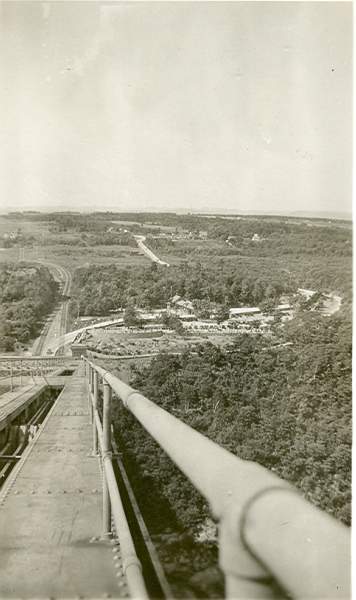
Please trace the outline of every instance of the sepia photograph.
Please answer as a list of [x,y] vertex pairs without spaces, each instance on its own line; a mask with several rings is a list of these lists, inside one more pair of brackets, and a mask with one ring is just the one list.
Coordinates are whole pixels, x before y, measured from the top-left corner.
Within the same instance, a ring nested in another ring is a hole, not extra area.
[[276,599],[351,600],[351,526],[353,242],[352,197],[352,87],[353,7],[350,1],[191,0],[0,0],[0,600],[90,600],[131,598],[135,600],[243,600]]

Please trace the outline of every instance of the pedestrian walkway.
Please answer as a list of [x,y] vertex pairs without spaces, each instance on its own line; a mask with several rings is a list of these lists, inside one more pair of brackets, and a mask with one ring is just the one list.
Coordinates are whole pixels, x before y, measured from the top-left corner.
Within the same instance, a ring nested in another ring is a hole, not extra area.
[[82,364],[73,375],[68,378],[65,386],[47,417],[39,433],[30,444],[4,486],[0,494],[0,598],[124,598],[128,592],[122,574],[118,547],[113,540],[101,539],[102,487],[99,459],[91,454],[91,429],[83,368]]

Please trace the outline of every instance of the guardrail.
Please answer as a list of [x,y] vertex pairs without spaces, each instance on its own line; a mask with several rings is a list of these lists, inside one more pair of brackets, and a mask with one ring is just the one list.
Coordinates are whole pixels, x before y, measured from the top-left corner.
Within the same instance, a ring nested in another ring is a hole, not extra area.
[[79,358],[62,356],[47,357],[41,356],[0,356],[0,381],[6,380],[10,379],[10,389],[13,390],[14,378],[19,376],[19,384],[22,385],[23,381],[23,375],[32,377],[39,376],[52,371],[56,368],[62,367],[77,362]]
[[[83,359],[88,366],[88,397],[93,428],[93,455],[96,456],[100,453],[102,463],[103,479],[103,536],[111,536],[111,519],[113,519],[120,545],[123,572],[126,576],[128,586],[131,596],[136,599],[144,599],[148,597],[142,573],[141,564],[137,556],[118,488],[112,463],[111,440],[111,407],[112,389],[103,376],[103,370],[99,367],[93,367],[89,361],[83,357]],[[103,385],[103,409],[102,414],[103,422],[101,422],[98,410],[99,388],[99,376]]]
[[[304,499],[295,488],[258,464],[238,458],[159,407],[109,372],[82,356],[86,366],[93,425],[93,452],[97,453],[99,446],[104,468],[103,521],[105,534],[110,533],[110,510],[112,512],[122,551],[128,562],[126,570],[131,596],[144,599],[146,592],[137,585],[140,574],[137,558],[128,540],[127,525],[111,464],[111,408],[112,391],[116,395],[208,501],[214,516],[219,522],[219,564],[225,576],[226,598],[266,598],[286,596],[297,598],[333,599],[350,597],[350,537],[348,528]],[[99,381],[104,385],[102,425],[97,408]]]
[[4,355],[0,355],[0,364],[4,362],[20,363],[31,362],[40,362],[43,364],[47,363],[48,365],[55,364],[62,364],[65,362],[69,362],[73,361],[80,359],[72,356],[50,356],[34,355],[30,356]]

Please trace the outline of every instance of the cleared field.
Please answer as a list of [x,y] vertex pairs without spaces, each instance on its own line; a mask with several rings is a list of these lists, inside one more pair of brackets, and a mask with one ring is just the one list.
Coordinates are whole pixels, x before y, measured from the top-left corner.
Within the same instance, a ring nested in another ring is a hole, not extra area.
[[0,215],[0,236],[3,236],[4,233],[9,233],[18,229],[22,230],[24,234],[29,235],[41,235],[44,233],[49,233],[49,228],[50,224],[46,222],[26,221],[28,220],[7,219]]
[[[32,248],[28,247],[24,247],[24,258],[29,261],[43,259],[60,265],[67,268],[72,272],[75,268],[91,264],[118,264],[121,266],[136,266],[149,264],[149,260],[136,249],[128,246],[94,246],[89,248],[70,245],[66,246],[61,245],[53,246],[41,246]],[[7,262],[18,261],[19,257],[19,247],[0,250],[0,262]]]
[[4,249],[0,248],[0,262],[13,262],[18,260],[19,258],[19,248],[15,247],[14,248]]
[[151,229],[159,229],[163,231],[172,232],[176,231],[176,227],[171,226],[167,226],[156,224],[142,223],[134,221],[116,220],[115,219],[112,223],[125,226],[133,225],[142,226],[142,228]]
[[153,334],[149,337],[143,334],[135,333],[121,329],[113,328],[111,329],[99,329],[88,331],[82,336],[82,343],[86,344],[91,349],[104,354],[116,354],[124,356],[134,354],[145,354],[159,352],[177,352],[182,351],[208,341],[219,347],[224,347],[228,345],[233,341],[235,334],[201,333],[199,335],[186,333],[183,337],[173,332],[164,332],[160,334]]

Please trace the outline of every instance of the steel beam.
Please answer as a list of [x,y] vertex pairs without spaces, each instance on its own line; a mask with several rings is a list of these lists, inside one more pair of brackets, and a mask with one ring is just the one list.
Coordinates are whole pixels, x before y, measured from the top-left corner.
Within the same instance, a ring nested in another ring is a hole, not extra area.
[[[111,388],[108,383],[104,382],[103,389],[103,451],[102,453],[103,463],[106,456],[111,457],[111,407],[112,393]],[[108,486],[105,475],[103,478],[103,535],[108,537],[111,533],[111,506]],[[104,470],[104,463],[103,468]]]

